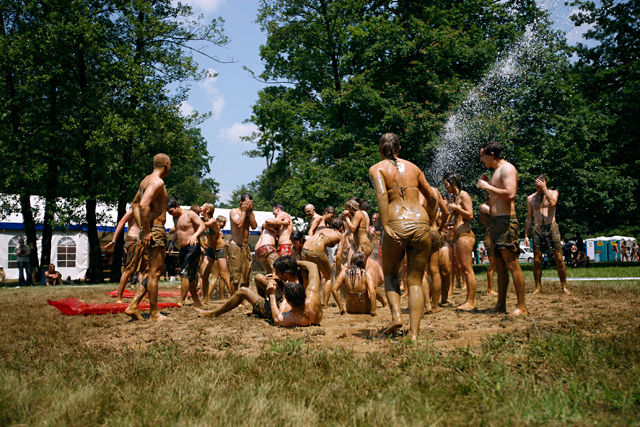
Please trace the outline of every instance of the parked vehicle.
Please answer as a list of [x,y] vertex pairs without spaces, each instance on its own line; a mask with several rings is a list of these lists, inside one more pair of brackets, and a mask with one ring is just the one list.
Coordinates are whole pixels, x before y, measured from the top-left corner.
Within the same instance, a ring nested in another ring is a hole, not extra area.
[[518,259],[519,263],[531,263],[533,262],[533,258],[534,256],[531,248],[529,247],[520,247],[520,253]]

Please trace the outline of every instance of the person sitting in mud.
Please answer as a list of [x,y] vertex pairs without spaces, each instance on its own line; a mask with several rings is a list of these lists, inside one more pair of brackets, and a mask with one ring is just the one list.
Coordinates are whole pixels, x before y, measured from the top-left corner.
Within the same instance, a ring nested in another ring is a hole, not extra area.
[[184,307],[188,291],[190,293],[195,305],[201,307],[201,302],[198,296],[197,287],[197,276],[199,268],[201,253],[201,246],[198,240],[199,236],[203,233],[206,227],[204,223],[197,213],[191,210],[183,210],[174,198],[167,201],[167,212],[174,217],[176,232],[176,238],[180,248],[179,256],[181,284],[181,295],[179,305]]
[[[537,294],[541,292],[542,264],[543,253],[553,250],[553,257],[556,263],[557,273],[561,283],[562,290],[565,294],[570,295],[567,285],[567,278],[566,268],[562,254],[562,246],[560,232],[555,217],[556,208],[559,196],[558,191],[547,189],[547,181],[544,175],[540,175],[533,181],[537,191],[527,197],[527,216],[525,224],[525,246],[530,247],[530,240],[528,236],[533,222],[532,250],[534,255],[533,274],[536,288],[532,294]],[[571,262],[574,263],[579,249],[573,244]]]
[[328,226],[334,218],[335,216],[335,208],[329,205],[324,211],[322,215],[315,216],[311,222],[309,229],[308,236],[312,236],[316,233],[321,230],[330,227]]
[[215,266],[217,266],[215,280],[211,282],[214,286],[220,276],[220,296],[224,295],[224,289],[227,289],[231,294],[234,290],[231,287],[227,264],[227,253],[226,242],[223,237],[222,230],[226,223],[226,218],[222,216],[214,217],[215,208],[213,204],[209,203],[202,204],[201,210],[206,228],[204,233],[207,243],[201,276],[202,288],[204,298],[203,302],[207,303],[210,299],[213,290],[213,286],[209,286],[210,282],[210,275]]
[[303,260],[312,262],[317,265],[318,269],[322,276],[326,281],[324,287],[324,306],[328,305],[331,290],[333,275],[331,264],[328,257],[325,252],[326,248],[338,245],[336,253],[336,260],[335,264],[338,275],[342,264],[342,255],[345,243],[344,230],[344,224],[338,217],[331,222],[330,228],[326,228],[319,231],[314,235],[306,240],[302,249],[302,256]]
[[337,291],[344,285],[346,289],[346,312],[350,314],[369,314],[372,316],[376,316],[376,298],[377,290],[372,277],[365,268],[368,258],[361,252],[358,251],[352,256],[350,266],[346,269],[342,270],[335,281],[333,286],[332,293],[339,306],[340,314],[345,314],[345,310],[338,295]]
[[461,305],[456,308],[460,310],[471,310],[475,308],[475,295],[477,282],[473,268],[473,256],[472,254],[476,239],[469,223],[473,218],[473,208],[471,199],[469,195],[466,191],[461,190],[461,176],[457,173],[447,173],[443,179],[444,185],[446,190],[455,197],[454,202],[448,203],[447,206],[451,216],[450,222],[453,222],[453,230],[455,243],[455,249],[461,272],[465,281],[467,290],[466,301]]
[[304,235],[299,231],[295,230],[291,235],[292,247],[291,254],[297,261],[301,260],[301,253],[304,242]]
[[[252,314],[257,317],[269,320],[281,326],[307,326],[313,324],[319,324],[322,318],[322,309],[318,292],[320,288],[320,279],[316,265],[312,263],[303,261],[298,262],[291,256],[285,256],[277,259],[274,265],[275,275],[264,276],[258,274],[255,279],[257,287],[263,287],[268,298],[261,297],[258,293],[247,287],[242,287],[235,293],[219,309],[207,311],[200,309],[195,309],[199,317],[217,317],[236,308],[246,301],[252,306]],[[308,283],[305,289],[301,276],[303,272],[306,273]]]
[[47,286],[52,285],[61,285],[62,283],[62,277],[60,272],[55,270],[55,266],[54,264],[50,264],[48,270],[44,273],[46,280],[46,284]]
[[367,258],[371,255],[373,248],[371,241],[369,240],[368,231],[370,225],[368,220],[368,216],[364,211],[360,209],[360,203],[357,198],[352,198],[345,203],[345,209],[343,213],[347,227],[353,233],[354,241],[354,251],[359,251],[365,254]]
[[273,224],[265,223],[262,226],[262,232],[258,241],[255,246],[255,254],[257,259],[268,275],[274,273],[273,264],[278,257],[278,254],[276,246],[277,235],[279,227]]

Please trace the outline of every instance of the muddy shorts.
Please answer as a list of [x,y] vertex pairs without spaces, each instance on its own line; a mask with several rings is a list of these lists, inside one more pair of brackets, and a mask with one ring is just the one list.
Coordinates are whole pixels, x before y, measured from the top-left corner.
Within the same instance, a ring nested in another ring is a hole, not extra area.
[[331,264],[328,257],[326,253],[317,251],[309,250],[302,248],[302,256],[303,260],[312,262],[318,266],[318,269],[324,278],[328,280],[333,278],[333,274]]
[[133,256],[135,252],[135,246],[138,241],[138,238],[126,238],[125,241],[124,246],[124,250],[122,262],[122,267],[126,267],[130,260]]
[[249,245],[238,246],[235,242],[231,242],[229,246],[228,268],[230,276],[230,284],[249,285],[250,281],[252,257]]
[[[140,241],[136,240],[134,245],[129,246],[127,249],[127,263],[125,267],[125,271],[132,273],[139,272],[144,273],[148,273],[148,260],[147,253],[144,247]],[[131,252],[131,255],[128,253]]]
[[[257,317],[269,320],[271,322],[273,321],[272,317],[272,313],[269,299],[264,299],[266,298],[259,297],[253,305],[252,308],[252,314]],[[276,304],[279,306],[282,300],[282,297],[276,297]]]
[[166,231],[164,227],[159,225],[153,225],[151,229],[151,233],[152,237],[150,248],[161,247],[168,248],[168,239]]
[[490,228],[487,228],[486,230],[484,244],[487,257],[493,257],[494,253],[493,244],[491,236],[491,232]]
[[263,245],[255,250],[256,257],[268,275],[275,272],[273,268],[273,264],[279,256],[277,251],[275,247],[271,245]]
[[279,257],[290,255],[291,255],[292,244],[282,244],[278,246],[278,253]]
[[549,251],[553,252],[562,250],[561,236],[560,235],[558,226],[556,222],[546,225],[534,225],[532,239],[532,250],[535,252],[545,253]]
[[519,223],[516,216],[504,215],[492,217],[490,229],[491,229],[492,244],[494,252],[494,257],[501,258],[501,250],[505,249],[513,251],[517,254],[519,253],[520,236]]
[[198,244],[186,246],[181,248],[179,254],[180,276],[182,278],[188,278],[190,282],[196,281],[201,254],[201,247],[199,243]]
[[219,248],[207,248],[205,252],[205,255],[215,260],[223,258],[226,259],[227,257],[227,251],[226,247],[223,247]]

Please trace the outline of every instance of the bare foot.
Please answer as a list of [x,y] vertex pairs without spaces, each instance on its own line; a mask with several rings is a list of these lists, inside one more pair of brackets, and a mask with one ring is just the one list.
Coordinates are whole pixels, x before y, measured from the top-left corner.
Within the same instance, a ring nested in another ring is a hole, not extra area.
[[496,291],[492,290],[488,290],[487,293],[487,295],[493,296],[497,296],[499,294]]
[[469,311],[475,309],[475,305],[468,302],[465,302],[465,303],[455,308],[457,310]]
[[202,301],[202,304],[207,304],[211,301],[208,299],[206,299]]
[[568,288],[565,287],[561,290],[567,295],[571,295],[571,293],[568,289]]
[[439,307],[438,304],[436,304],[432,306],[432,311],[430,312],[435,313],[439,311]]
[[431,306],[426,307],[426,305],[424,309],[424,314],[430,314],[434,311],[433,310]]
[[488,313],[493,314],[505,314],[507,313],[506,309],[506,305],[505,307],[494,307],[494,308],[489,310]]
[[119,304],[123,303],[124,302],[120,299],[119,301],[117,298],[116,303]]
[[125,314],[126,314],[132,318],[134,320],[144,320],[140,313],[137,309],[132,309],[128,308],[125,310]]
[[215,311],[208,311],[197,308],[194,308],[194,309],[198,315],[198,317],[215,317],[214,312]]
[[155,315],[152,315],[148,318],[151,320],[158,321],[158,322],[166,319],[167,317],[159,313]]
[[396,323],[392,323],[388,328],[384,330],[384,334],[390,335],[394,333],[399,329],[402,327],[402,323],[400,322]]
[[412,342],[416,342],[417,340],[417,335],[412,334],[411,336],[410,334],[410,339]]
[[519,308],[515,310],[510,314],[512,316],[516,316],[527,315],[528,313],[526,309],[519,309]]
[[533,294],[537,294],[542,293],[541,290],[541,288],[537,288],[531,293]]

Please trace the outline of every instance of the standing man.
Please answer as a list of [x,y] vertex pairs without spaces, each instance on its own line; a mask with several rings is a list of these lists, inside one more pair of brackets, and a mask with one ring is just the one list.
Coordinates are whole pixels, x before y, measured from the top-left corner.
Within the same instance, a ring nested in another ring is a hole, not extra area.
[[487,167],[495,170],[491,180],[484,174],[477,183],[477,187],[490,193],[489,200],[491,223],[490,228],[498,280],[498,298],[496,306],[493,311],[497,313],[506,313],[506,299],[510,272],[513,278],[517,301],[517,307],[512,315],[526,315],[524,278],[518,261],[519,247],[519,225],[515,210],[515,202],[518,186],[518,173],[515,167],[503,158],[502,147],[499,143],[493,141],[484,145],[480,151],[480,157],[483,164]]
[[105,251],[111,249],[124,229],[126,223],[128,226],[127,235],[124,247],[126,259],[124,272],[122,273],[117,292],[117,296],[116,303],[122,303],[122,298],[123,292],[130,278],[133,273],[139,272],[140,276],[137,278],[141,283],[148,271],[148,265],[145,248],[139,240],[139,234],[140,230],[137,224],[133,213],[133,209],[129,209],[121,219],[116,228],[112,241],[104,246]]
[[19,272],[19,286],[28,286],[32,285],[32,279],[31,275],[32,273],[29,256],[30,256],[31,252],[30,248],[26,245],[25,246],[24,238],[20,237],[18,241],[18,245],[15,250],[15,254],[16,254]]
[[318,231],[328,227],[328,226],[335,217],[335,208],[331,206],[324,209],[323,215],[316,215],[311,222],[308,234],[308,236],[312,236]]
[[206,227],[203,221],[195,211],[191,210],[183,210],[174,198],[167,201],[167,212],[174,217],[176,233],[176,238],[180,247],[179,257],[181,284],[181,295],[179,305],[184,306],[188,291],[190,292],[196,308],[202,305],[199,299],[197,289],[197,274],[199,269],[201,254],[201,246],[199,242],[199,237],[204,231]]
[[266,219],[265,224],[274,226],[278,226],[278,255],[279,257],[291,255],[292,243],[290,237],[293,230],[293,224],[290,215],[286,213],[284,205],[280,203],[275,203],[273,206],[273,213],[276,219]]
[[562,244],[558,226],[555,219],[555,212],[559,194],[557,190],[551,190],[547,188],[547,181],[545,175],[539,175],[535,180],[536,191],[527,197],[527,216],[525,228],[525,246],[530,247],[529,235],[532,219],[534,223],[533,230],[532,248],[534,253],[533,272],[536,288],[534,294],[541,293],[542,259],[542,254],[552,250],[563,292],[567,295],[571,294],[567,287],[566,268],[562,255]]
[[249,244],[249,230],[257,228],[257,224],[253,210],[253,205],[252,196],[248,193],[244,193],[240,199],[240,207],[230,210],[231,234],[232,239],[229,246],[229,256],[228,263],[230,280],[234,288],[234,292],[238,290],[239,286],[248,287],[250,282],[251,268],[252,259]]
[[125,312],[135,320],[143,320],[138,310],[139,303],[148,291],[150,306],[150,319],[161,320],[165,318],[159,311],[157,306],[158,282],[164,266],[164,259],[168,241],[165,229],[167,194],[163,179],[169,175],[171,168],[170,158],[165,154],[154,155],[153,161],[154,171],[142,180],[132,205],[134,216],[139,227],[142,231],[141,242],[146,249],[149,266],[149,275],[146,280],[141,282],[137,293]]
[[309,231],[308,235],[313,235],[312,228],[314,222],[319,223],[321,216],[321,215],[317,213],[313,204],[307,204],[304,209],[306,214],[309,219],[310,223]]
[[277,229],[275,225],[265,222],[262,226],[262,231],[259,239],[255,246],[255,254],[257,259],[267,274],[274,274],[273,265],[275,261],[279,256],[276,249]]

